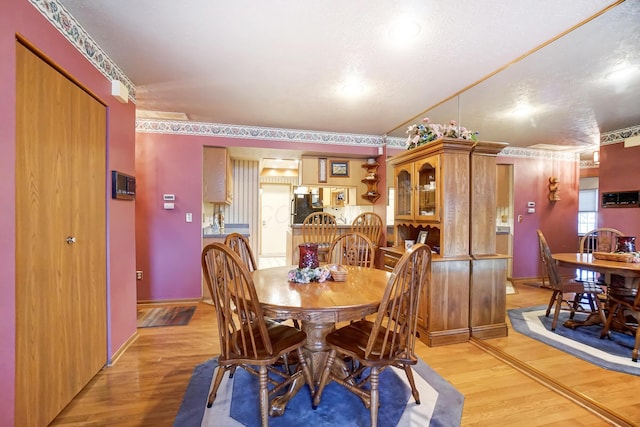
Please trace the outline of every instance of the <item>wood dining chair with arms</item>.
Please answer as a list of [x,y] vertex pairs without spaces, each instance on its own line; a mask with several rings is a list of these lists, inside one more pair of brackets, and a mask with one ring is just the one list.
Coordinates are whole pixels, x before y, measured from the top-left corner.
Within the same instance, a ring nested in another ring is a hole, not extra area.
[[[370,410],[371,426],[377,426],[379,399],[379,388],[385,384],[380,384],[379,377],[381,371],[391,366],[404,370],[410,385],[415,403],[420,404],[419,392],[416,387],[411,366],[416,364],[418,360],[414,352],[417,328],[417,312],[423,289],[429,286],[431,274],[431,249],[428,245],[417,244],[403,255],[396,265],[390,277],[378,311],[374,321],[359,320],[326,335],[326,342],[330,349],[313,402],[314,410],[320,404],[322,393],[329,380],[335,381],[357,395]],[[356,363],[357,368],[343,377],[333,372],[332,367],[338,356],[352,358]]]
[[357,266],[370,268],[374,268],[374,262],[375,252],[374,245],[366,235],[358,232],[348,232],[337,237],[332,243],[329,249],[327,261],[330,264]]
[[326,262],[329,248],[334,239],[337,237],[337,222],[334,215],[324,212],[314,212],[306,217],[303,222],[301,230],[304,243],[317,243],[319,259]]
[[380,244],[380,238],[382,234],[383,222],[382,218],[377,214],[373,212],[364,212],[355,217],[351,225],[351,231],[359,232],[367,236],[373,243],[376,250]]
[[599,314],[604,324],[604,314],[600,307],[598,296],[604,292],[597,282],[589,281],[577,281],[575,278],[561,277],[557,263],[553,258],[551,251],[541,230],[537,230],[539,244],[543,267],[546,271],[549,281],[548,287],[553,291],[545,315],[548,317],[553,307],[554,312],[551,330],[555,331],[559,315],[561,310],[568,310],[572,320],[576,312],[592,314]]
[[[311,372],[302,349],[306,341],[306,333],[293,327],[272,322],[266,323],[256,292],[250,272],[237,254],[227,246],[221,243],[213,243],[206,246],[203,250],[201,258],[202,267],[206,282],[213,299],[216,313],[220,351],[217,370],[212,388],[208,398],[207,407],[212,407],[218,388],[226,371],[230,371],[230,379],[237,368],[241,368],[259,377],[259,397],[262,426],[268,426],[269,398],[283,391],[295,380],[302,375],[313,392],[313,383]],[[293,351],[297,352],[298,364],[297,368],[292,375],[278,363],[281,358]],[[270,390],[268,384],[274,386]]]

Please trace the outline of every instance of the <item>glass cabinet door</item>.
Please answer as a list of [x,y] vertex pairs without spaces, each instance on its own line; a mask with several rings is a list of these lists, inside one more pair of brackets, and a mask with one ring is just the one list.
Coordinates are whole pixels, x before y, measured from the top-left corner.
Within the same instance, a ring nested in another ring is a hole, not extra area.
[[417,203],[415,216],[420,219],[437,219],[439,215],[438,198],[439,191],[438,182],[438,157],[432,157],[423,160],[417,161],[415,165],[416,173]]
[[395,217],[403,219],[413,219],[413,184],[412,177],[413,175],[412,164],[399,167],[395,169]]

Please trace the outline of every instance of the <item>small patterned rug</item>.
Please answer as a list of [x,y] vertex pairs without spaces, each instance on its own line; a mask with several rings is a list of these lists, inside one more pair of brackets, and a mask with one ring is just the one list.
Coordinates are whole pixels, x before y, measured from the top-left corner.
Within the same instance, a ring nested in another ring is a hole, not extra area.
[[178,306],[176,307],[165,307],[143,308],[138,309],[137,314],[137,327],[140,328],[152,327],[171,326],[180,326],[188,324],[197,306]]

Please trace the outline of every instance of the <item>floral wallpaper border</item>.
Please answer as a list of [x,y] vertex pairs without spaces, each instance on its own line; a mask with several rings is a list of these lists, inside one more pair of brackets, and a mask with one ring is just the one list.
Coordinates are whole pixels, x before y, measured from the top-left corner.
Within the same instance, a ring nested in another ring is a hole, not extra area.
[[300,130],[259,127],[184,121],[136,119],[136,132],[191,135],[271,140],[329,144],[372,146],[381,146],[384,142],[383,137],[374,135],[346,134]]
[[34,7],[39,10],[50,23],[60,31],[69,41],[80,52],[106,77],[110,80],[118,80],[124,84],[129,90],[129,99],[135,104],[135,86],[131,81],[98,45],[67,10],[56,0],[29,0]]
[[629,138],[635,136],[640,136],[640,125],[636,125],[638,126],[634,126],[618,130],[601,134],[600,145],[606,145],[616,143],[623,142],[625,138]]

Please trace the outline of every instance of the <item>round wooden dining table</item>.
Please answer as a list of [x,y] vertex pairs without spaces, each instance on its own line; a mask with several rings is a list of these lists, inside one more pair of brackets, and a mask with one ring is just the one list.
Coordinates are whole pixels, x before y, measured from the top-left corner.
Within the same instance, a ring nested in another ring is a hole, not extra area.
[[[391,273],[383,270],[359,267],[343,266],[347,271],[346,280],[339,282],[329,279],[323,282],[299,283],[289,282],[288,272],[298,266],[284,266],[257,270],[251,273],[259,301],[265,316],[276,319],[295,319],[299,321],[302,329],[308,335],[305,347],[313,373],[314,381],[318,382],[328,351],[325,338],[327,334],[335,330],[336,323],[360,319],[377,311]],[[270,411],[272,416],[281,415],[288,401],[305,383],[301,375],[301,381],[293,385],[287,393],[273,400]]]
[[[637,292],[640,287],[640,263],[623,262],[599,259],[595,258],[592,253],[552,253],[553,259],[557,261],[559,266],[594,271],[602,274],[608,277],[615,275],[621,276],[624,280],[623,287],[628,290]],[[564,322],[564,326],[571,328],[596,324],[604,323],[604,315],[600,310],[604,308],[599,306],[599,311],[588,316],[586,320],[581,320],[569,319]],[[612,285],[607,282],[607,286]]]
[[593,254],[589,253],[555,253],[551,256],[557,261],[560,266],[567,267],[577,268],[594,271],[604,274],[617,275],[624,277],[625,281],[624,286],[628,288],[637,288],[640,284],[640,263],[623,262],[599,259],[594,258]]

